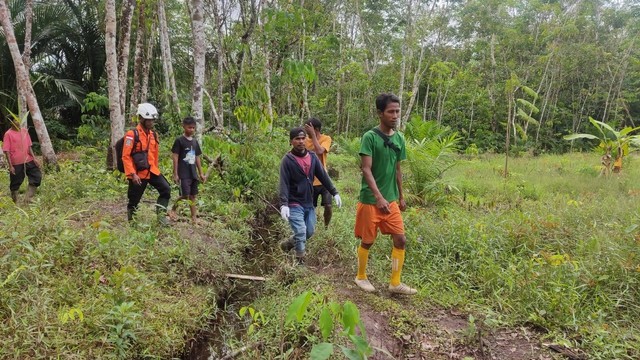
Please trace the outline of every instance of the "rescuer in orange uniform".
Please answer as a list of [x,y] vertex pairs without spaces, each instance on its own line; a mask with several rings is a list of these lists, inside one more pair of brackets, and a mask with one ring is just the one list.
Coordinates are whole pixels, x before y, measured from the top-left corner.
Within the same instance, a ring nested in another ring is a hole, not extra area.
[[132,220],[148,183],[160,193],[156,205],[156,210],[160,224],[169,225],[166,216],[170,198],[170,186],[167,180],[161,173],[158,165],[159,149],[159,143],[157,133],[153,129],[155,121],[158,117],[158,112],[152,104],[144,103],[138,105],[138,111],[139,123],[136,128],[128,131],[125,135],[122,154],[124,169],[129,182],[128,195],[127,215],[130,222]]

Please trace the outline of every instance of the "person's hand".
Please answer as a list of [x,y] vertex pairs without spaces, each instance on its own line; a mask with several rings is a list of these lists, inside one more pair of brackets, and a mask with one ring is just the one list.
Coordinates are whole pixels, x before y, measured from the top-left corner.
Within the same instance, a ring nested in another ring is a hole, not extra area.
[[341,208],[342,204],[341,198],[339,194],[336,194],[334,197],[336,204],[338,208]]
[[134,173],[132,177],[132,179],[133,183],[137,185],[141,185],[141,181],[142,182],[139,176],[135,173]]
[[11,165],[10,164],[9,169],[10,174],[15,175],[15,169],[13,165]]
[[376,200],[376,205],[379,210],[383,213],[387,214],[391,213],[389,203],[385,198],[381,196],[381,197]]
[[399,200],[399,207],[400,211],[405,211],[407,207],[405,200],[402,198],[400,199]]
[[308,123],[304,125],[304,128],[306,132],[311,138],[315,138],[316,136],[315,130],[311,124]]
[[281,218],[282,216],[283,220],[288,221],[288,219],[290,216],[290,210],[288,206],[281,206],[280,210]]
[[34,157],[33,161],[35,165],[37,168],[41,168],[41,165],[39,161]]
[[207,179],[206,175],[204,175],[200,174],[200,178],[202,183],[205,183]]
[[180,182],[179,175],[177,174],[173,174],[173,179],[174,183],[179,184]]

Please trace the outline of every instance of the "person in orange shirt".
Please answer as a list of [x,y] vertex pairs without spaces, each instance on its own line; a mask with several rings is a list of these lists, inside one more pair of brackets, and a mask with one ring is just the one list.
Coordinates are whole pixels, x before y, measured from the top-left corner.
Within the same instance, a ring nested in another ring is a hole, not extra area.
[[159,149],[159,143],[157,133],[153,129],[155,121],[158,117],[158,112],[152,104],[144,103],[138,105],[138,111],[139,123],[136,128],[128,131],[125,135],[122,157],[125,173],[129,181],[127,213],[129,222],[133,219],[138,206],[148,183],[160,193],[156,204],[156,210],[160,224],[169,225],[166,215],[170,197],[170,186],[167,180],[161,173],[158,165]]
[[[332,141],[331,137],[321,133],[321,129],[322,125],[319,119],[312,117],[304,123],[304,128],[308,136],[305,143],[306,150],[315,152],[326,172],[327,170],[327,164],[326,166],[327,155],[330,149]],[[318,199],[321,195],[322,200],[321,204],[324,208],[324,222],[325,228],[327,228],[332,218],[332,197],[330,193],[321,183],[316,176],[313,183],[313,201],[314,207],[318,207]]]

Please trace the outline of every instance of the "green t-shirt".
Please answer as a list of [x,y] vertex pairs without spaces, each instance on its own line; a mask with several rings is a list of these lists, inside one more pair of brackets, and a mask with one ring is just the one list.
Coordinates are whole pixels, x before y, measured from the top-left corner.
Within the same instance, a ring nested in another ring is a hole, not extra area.
[[[371,129],[363,135],[359,152],[360,155],[372,156],[372,173],[379,191],[387,201],[391,202],[399,199],[399,192],[396,180],[396,165],[398,162],[406,159],[406,148],[404,136],[400,132],[396,131],[390,138],[391,142],[395,143],[400,150],[399,152],[391,148],[384,145],[384,140]],[[361,188],[359,201],[366,204],[376,204],[376,200],[371,190],[367,184],[363,176],[361,182]]]

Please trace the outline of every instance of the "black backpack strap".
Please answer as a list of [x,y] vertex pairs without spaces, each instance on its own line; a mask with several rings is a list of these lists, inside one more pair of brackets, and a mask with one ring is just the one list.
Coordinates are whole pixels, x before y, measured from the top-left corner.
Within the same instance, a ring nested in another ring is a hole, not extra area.
[[131,154],[133,154],[135,150],[137,143],[140,142],[139,137],[139,133],[137,129],[138,128],[134,128],[133,130],[134,136],[134,142],[132,147]]
[[394,150],[396,153],[400,153],[401,149],[394,143],[390,140],[390,137],[383,133],[378,127],[372,129],[372,131],[381,137],[385,146],[390,148]]

